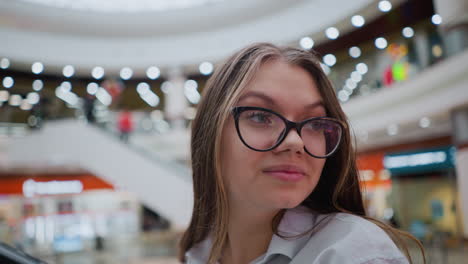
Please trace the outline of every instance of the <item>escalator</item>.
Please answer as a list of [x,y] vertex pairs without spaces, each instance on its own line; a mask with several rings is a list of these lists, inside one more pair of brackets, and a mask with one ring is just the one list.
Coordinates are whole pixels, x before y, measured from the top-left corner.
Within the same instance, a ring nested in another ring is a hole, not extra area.
[[193,202],[193,191],[189,168],[176,162],[157,156],[153,153],[130,144],[123,143],[107,131],[98,127],[74,120],[65,120],[61,121],[49,121],[41,130],[33,131],[24,137],[12,139],[4,148],[2,155],[4,160],[0,164],[8,164],[14,167],[78,167],[88,171],[119,188],[136,194],[143,204],[169,221],[174,229],[182,229],[186,227],[190,219]]

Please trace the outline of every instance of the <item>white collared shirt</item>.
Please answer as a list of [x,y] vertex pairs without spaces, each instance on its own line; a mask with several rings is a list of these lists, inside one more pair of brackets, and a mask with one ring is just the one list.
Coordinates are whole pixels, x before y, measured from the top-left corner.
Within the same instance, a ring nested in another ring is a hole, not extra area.
[[[348,264],[405,264],[409,263],[388,235],[379,227],[373,223],[359,216],[343,213],[324,215],[313,213],[306,207],[298,207],[286,211],[279,225],[278,230],[282,236],[289,237],[303,233],[316,226],[313,232],[296,238],[283,238],[274,234],[268,248],[267,252],[249,263],[252,264],[282,264],[286,263],[295,264],[323,264],[327,263]],[[185,255],[187,264],[206,264],[211,250],[211,239],[207,238],[190,249]]]

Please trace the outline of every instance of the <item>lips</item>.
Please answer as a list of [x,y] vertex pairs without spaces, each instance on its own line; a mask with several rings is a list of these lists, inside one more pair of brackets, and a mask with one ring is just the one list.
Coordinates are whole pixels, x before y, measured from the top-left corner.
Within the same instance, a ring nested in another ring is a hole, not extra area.
[[263,170],[264,173],[274,178],[281,180],[281,181],[294,182],[300,181],[301,179],[305,177],[306,173],[305,172],[301,167],[294,165],[277,165],[279,166],[275,166],[269,167]]

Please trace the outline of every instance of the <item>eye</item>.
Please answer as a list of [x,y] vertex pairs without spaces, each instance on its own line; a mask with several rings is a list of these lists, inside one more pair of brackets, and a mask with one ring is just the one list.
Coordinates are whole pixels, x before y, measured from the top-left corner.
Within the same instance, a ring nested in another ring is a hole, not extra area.
[[303,127],[309,130],[320,131],[328,132],[334,130],[334,128],[333,124],[325,120],[314,120],[309,122]]
[[247,114],[247,119],[250,121],[261,124],[271,124],[272,122],[272,115],[268,113],[260,111],[249,111]]

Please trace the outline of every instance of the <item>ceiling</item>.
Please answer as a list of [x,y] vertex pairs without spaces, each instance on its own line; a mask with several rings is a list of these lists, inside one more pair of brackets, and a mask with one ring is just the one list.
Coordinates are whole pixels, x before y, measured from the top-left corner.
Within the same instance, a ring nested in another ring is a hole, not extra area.
[[93,0],[18,0],[21,1],[42,5],[66,9],[86,11],[91,12],[114,13],[125,13],[155,11],[164,11],[197,7],[198,6],[207,5],[226,0],[134,0],[130,1],[126,0],[101,0],[97,1]]
[[[92,68],[99,65],[105,68],[106,74],[117,75],[122,67],[131,67],[136,77],[143,76],[148,66],[155,65],[164,70],[182,66],[185,71],[194,71],[202,61],[217,62],[246,44],[259,41],[266,41],[278,44],[297,44],[299,39],[304,36],[313,36],[316,43],[325,40],[324,29],[333,25],[345,32],[353,29],[348,18],[359,13],[369,20],[380,13],[375,0],[356,0],[352,1],[336,0],[262,0],[214,1],[204,5],[197,5],[190,8],[174,9],[163,11],[109,12],[91,12],[86,10],[52,7],[23,0],[0,0],[0,47],[0,56],[10,58],[12,69],[29,71],[33,62],[39,61],[45,65],[45,73],[60,74],[64,65],[73,65],[77,76],[89,76]],[[398,5],[402,0],[393,0],[393,6]]]

